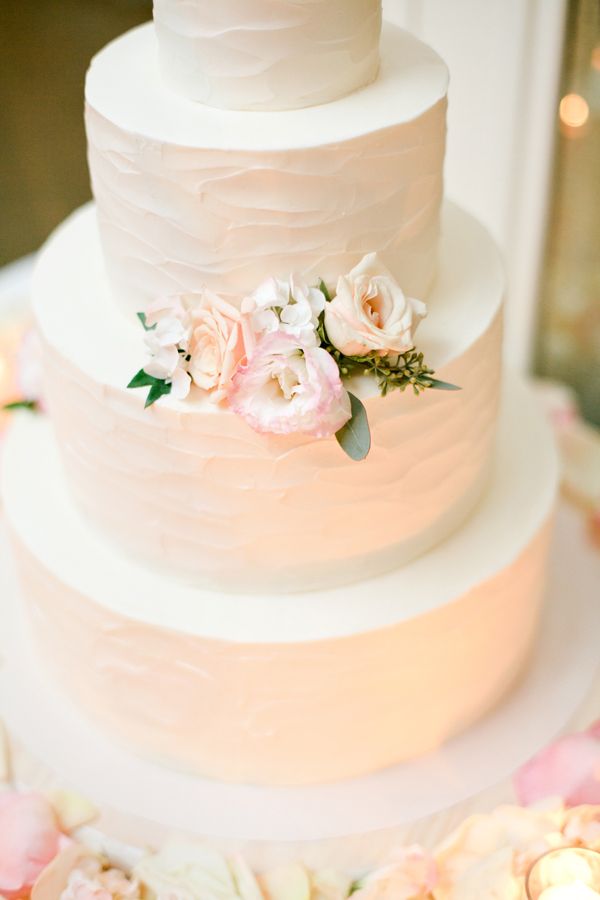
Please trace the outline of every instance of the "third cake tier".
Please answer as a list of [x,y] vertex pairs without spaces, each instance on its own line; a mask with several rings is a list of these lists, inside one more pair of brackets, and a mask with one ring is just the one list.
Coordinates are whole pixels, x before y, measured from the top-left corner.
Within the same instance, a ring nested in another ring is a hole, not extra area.
[[419,331],[419,346],[439,376],[461,387],[457,392],[430,391],[416,397],[409,391],[380,396],[373,378],[354,379],[352,391],[363,398],[371,425],[372,449],[360,464],[346,457],[333,437],[325,440],[298,434],[257,434],[245,421],[195,387],[184,403],[169,396],[145,410],[143,392],[126,389],[130,379],[146,360],[140,323],[125,319],[114,304],[106,278],[93,206],[74,215],[50,240],[39,262],[34,287],[36,312],[44,344],[47,399],[72,489],[85,514],[123,549],[206,587],[234,591],[301,591],[350,582],[396,568],[444,539],[466,518],[481,496],[489,471],[501,374],[501,307],[505,280],[495,246],[483,228],[457,207],[449,206],[445,213],[440,273],[431,296],[430,311]]

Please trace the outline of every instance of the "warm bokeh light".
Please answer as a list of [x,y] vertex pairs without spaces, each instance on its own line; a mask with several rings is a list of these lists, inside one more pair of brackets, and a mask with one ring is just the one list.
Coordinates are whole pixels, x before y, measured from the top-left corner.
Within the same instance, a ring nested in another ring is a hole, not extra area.
[[600,71],[600,44],[593,49],[591,59],[591,65],[596,71]]
[[571,93],[564,96],[560,102],[559,113],[561,121],[565,126],[575,129],[583,127],[589,119],[589,106],[585,99],[580,95],[575,93]]

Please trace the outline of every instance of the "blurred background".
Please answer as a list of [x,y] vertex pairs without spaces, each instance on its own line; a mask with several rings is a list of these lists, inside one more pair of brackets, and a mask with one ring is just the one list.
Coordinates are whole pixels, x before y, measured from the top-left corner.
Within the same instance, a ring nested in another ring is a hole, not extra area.
[[[421,36],[444,56],[452,73],[446,179],[448,193],[480,217],[499,241],[507,261],[510,288],[507,321],[506,354],[511,364],[562,380],[576,387],[585,416],[600,425],[600,2],[596,0],[383,0],[386,16]],[[82,116],[84,75],[91,56],[111,38],[151,17],[151,0],[5,0],[0,3],[0,267],[0,279],[19,268],[7,265],[36,250],[55,225],[90,196]]]

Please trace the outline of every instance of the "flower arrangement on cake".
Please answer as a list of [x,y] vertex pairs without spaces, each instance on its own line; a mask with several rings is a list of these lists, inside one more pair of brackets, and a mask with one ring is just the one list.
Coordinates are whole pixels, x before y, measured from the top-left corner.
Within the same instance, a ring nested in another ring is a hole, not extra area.
[[323,280],[316,286],[293,274],[287,281],[271,277],[242,301],[240,310],[210,290],[197,294],[180,294],[156,301],[147,312],[138,314],[145,331],[150,360],[130,381],[129,388],[148,387],[146,407],[168,394],[183,401],[194,384],[217,402],[224,402],[257,432],[279,434],[301,433],[320,438],[334,436],[352,459],[362,460],[370,450],[370,434],[364,405],[345,385],[346,378],[363,375],[374,377],[382,396],[391,390],[411,388],[416,395],[427,389],[458,390],[456,386],[437,379],[415,347],[415,331],[427,312],[424,302],[406,296],[390,272],[372,252],[347,274],[340,277],[333,297]]
[[[0,792],[0,895],[8,900],[250,900],[406,900],[545,900],[555,896],[600,897],[600,722],[585,732],[561,738],[527,764],[514,778],[518,800],[536,806],[502,806],[488,814],[471,816],[430,853],[417,845],[397,848],[380,869],[359,875],[328,871],[311,871],[297,863],[254,874],[241,856],[225,858],[206,844],[175,838],[157,853],[122,847],[111,859],[86,844],[86,825],[95,817],[95,809],[80,796],[60,790],[48,796],[33,792],[19,792],[8,781],[6,758],[3,767],[5,786]],[[543,890],[531,894],[534,871]],[[556,892],[573,884],[581,893]]]

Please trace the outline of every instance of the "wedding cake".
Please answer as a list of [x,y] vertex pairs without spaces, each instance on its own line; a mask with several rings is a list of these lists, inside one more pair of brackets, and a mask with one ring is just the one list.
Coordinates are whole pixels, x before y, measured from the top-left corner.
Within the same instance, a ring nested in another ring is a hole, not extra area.
[[381,19],[380,0],[155,0],[154,21],[118,38],[94,58],[86,82],[86,122],[94,203],[76,212],[52,235],[38,259],[33,301],[43,348],[45,416],[18,418],[5,450],[4,495],[17,566],[36,647],[51,678],[107,733],[149,759],[222,781],[296,786],[361,776],[431,751],[489,710],[516,683],[535,640],[556,484],[556,463],[549,435],[527,387],[501,374],[503,271],[495,246],[478,221],[442,197],[448,71],[433,50]]

